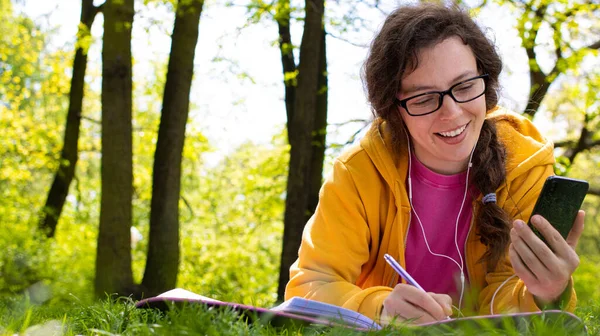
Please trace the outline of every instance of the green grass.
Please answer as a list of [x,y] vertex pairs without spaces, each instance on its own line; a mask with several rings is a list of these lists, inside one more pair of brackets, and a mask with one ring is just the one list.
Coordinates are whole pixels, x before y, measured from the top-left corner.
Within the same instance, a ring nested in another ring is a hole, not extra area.
[[[34,306],[15,299],[0,301],[0,335],[9,335],[30,333],[36,330],[41,335],[51,335],[56,330],[61,331],[55,335],[278,335],[362,335],[367,334],[340,327],[309,326],[290,322],[284,325],[274,325],[261,321],[249,322],[232,311],[207,309],[199,305],[187,305],[164,312],[146,309],[136,309],[132,301],[128,300],[119,303],[103,302],[92,305],[85,306],[75,302],[56,307]],[[422,329],[411,327],[401,327],[402,335],[475,335],[479,336],[490,335],[550,335],[554,336],[565,335],[573,336],[578,335],[574,331],[557,324],[544,322],[540,320],[524,326],[507,323],[500,328],[480,326],[476,328],[472,325],[453,330],[448,328]],[[590,335],[600,335],[600,303],[579,307],[576,313],[586,324]],[[367,333],[371,335],[387,335],[398,334],[398,329],[389,327],[379,331]]]

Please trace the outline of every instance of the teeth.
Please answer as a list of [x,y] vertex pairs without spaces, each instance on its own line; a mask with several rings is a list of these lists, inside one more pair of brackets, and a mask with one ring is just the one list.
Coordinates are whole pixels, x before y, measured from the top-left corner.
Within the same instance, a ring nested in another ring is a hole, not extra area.
[[460,134],[465,130],[467,125],[464,125],[464,126],[449,132],[440,132],[439,134],[445,137],[454,137]]

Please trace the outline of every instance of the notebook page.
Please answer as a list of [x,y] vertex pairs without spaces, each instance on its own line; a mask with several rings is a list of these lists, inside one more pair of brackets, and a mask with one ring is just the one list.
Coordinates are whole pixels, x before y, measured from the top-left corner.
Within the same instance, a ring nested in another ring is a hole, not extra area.
[[337,320],[344,322],[346,324],[363,328],[376,329],[382,329],[379,325],[369,318],[357,312],[337,306],[317,301],[306,299],[299,297],[294,297],[271,309],[272,310],[304,315],[321,318]]
[[218,300],[217,300],[197,294],[187,290],[180,288],[176,288],[171,290],[170,290],[159,295],[157,297],[169,298],[186,299],[195,300],[199,300],[207,302],[223,302]]

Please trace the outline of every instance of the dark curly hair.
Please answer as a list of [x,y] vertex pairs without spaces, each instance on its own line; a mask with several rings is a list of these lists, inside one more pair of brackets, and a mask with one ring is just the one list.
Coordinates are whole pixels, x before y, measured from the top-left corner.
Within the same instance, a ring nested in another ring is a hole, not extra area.
[[[401,88],[403,78],[418,67],[418,51],[433,46],[451,37],[458,37],[473,51],[479,73],[489,75],[486,85],[485,99],[488,112],[497,106],[498,98],[498,78],[502,68],[502,62],[494,46],[468,14],[456,7],[450,8],[429,3],[400,7],[390,14],[371,45],[368,57],[363,67],[363,80],[374,115],[385,120],[391,125],[393,146],[397,154],[406,146],[405,127],[395,102],[396,94]],[[499,142],[494,123],[485,119],[473,158],[473,166],[470,182],[474,184],[482,194],[495,192],[505,180],[506,175],[505,166],[506,155],[504,146]],[[480,240],[488,249],[480,261],[486,262],[488,270],[492,270],[505,255],[508,247],[509,240],[510,221],[506,212],[493,202],[480,206],[476,221]]]

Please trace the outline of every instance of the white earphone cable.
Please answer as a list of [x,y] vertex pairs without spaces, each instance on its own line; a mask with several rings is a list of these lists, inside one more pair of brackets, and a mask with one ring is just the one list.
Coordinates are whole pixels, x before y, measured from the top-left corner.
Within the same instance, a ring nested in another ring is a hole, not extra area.
[[[462,301],[464,293],[465,287],[464,259],[458,246],[457,236],[458,234],[458,225],[468,191],[469,179],[470,170],[472,166],[472,158],[476,147],[478,142],[478,138],[475,144],[471,151],[468,164],[467,169],[465,184],[465,190],[462,201],[461,206],[456,219],[455,230],[455,244],[461,263],[461,292],[459,302],[459,311],[462,307]],[[468,240],[468,237],[464,238]]]
[[468,185],[470,169],[472,166],[472,157],[477,144],[476,142],[470,154],[467,170],[465,190],[460,208],[456,219],[454,240],[456,249],[458,253],[460,261],[460,265],[455,259],[443,254],[439,254],[432,251],[429,245],[422,222],[412,202],[412,185],[411,176],[412,162],[411,158],[412,154],[410,146],[410,139],[407,131],[408,153],[409,166],[408,169],[408,185],[409,201],[411,208],[415,215],[420,226],[427,249],[432,255],[449,259],[456,264],[460,271],[461,283],[461,293],[460,293],[458,309],[462,309],[462,301],[464,294],[465,286],[464,263],[463,258],[458,245],[457,234],[458,236],[458,224],[466,198],[468,190]]
[[508,278],[497,288],[492,297],[490,304],[490,314],[493,315],[494,313],[494,300],[499,291],[508,281],[516,276],[516,274],[514,274]]

